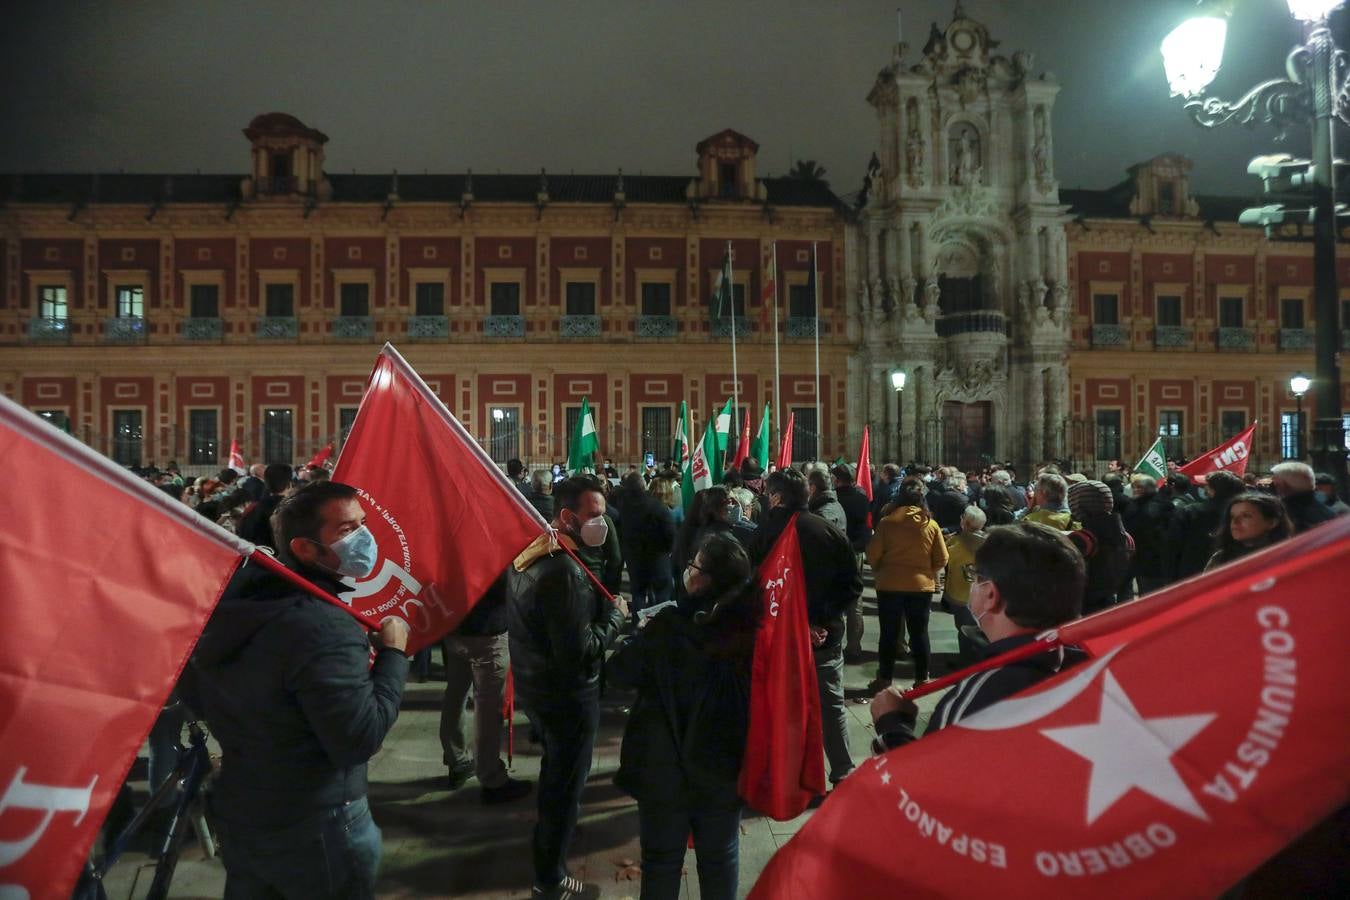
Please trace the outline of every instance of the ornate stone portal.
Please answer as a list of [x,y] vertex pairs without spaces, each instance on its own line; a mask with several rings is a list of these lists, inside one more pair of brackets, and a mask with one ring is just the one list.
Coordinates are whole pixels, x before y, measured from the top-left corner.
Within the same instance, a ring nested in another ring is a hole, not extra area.
[[[999,56],[985,26],[966,17],[959,5],[946,30],[934,26],[918,60],[906,62],[906,45],[896,45],[891,65],[881,71],[867,100],[879,111],[881,143],[852,246],[850,295],[859,297],[852,330],[862,339],[850,362],[850,420],[870,422],[873,445],[886,459],[940,461],[971,467],[1008,459],[1025,466],[1060,453],[1057,424],[1067,411],[1070,286],[1064,226],[1067,219],[1053,174],[1052,109],[1059,86],[1051,74],[1033,75],[1030,53]],[[908,375],[903,394],[892,391],[890,374],[899,369]]]

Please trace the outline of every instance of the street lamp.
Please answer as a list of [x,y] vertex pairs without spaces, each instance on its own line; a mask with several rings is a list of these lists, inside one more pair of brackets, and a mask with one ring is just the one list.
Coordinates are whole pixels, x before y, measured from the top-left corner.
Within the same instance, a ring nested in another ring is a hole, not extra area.
[[891,383],[896,395],[896,441],[895,456],[898,460],[903,454],[903,427],[902,423],[903,413],[902,393],[906,380],[906,374],[903,370],[895,369],[890,374]]
[[1312,157],[1308,180],[1312,183],[1314,252],[1316,381],[1324,387],[1317,393],[1312,462],[1319,471],[1334,472],[1343,489],[1347,487],[1338,353],[1340,342],[1337,275],[1333,153],[1333,119],[1350,126],[1350,86],[1343,54],[1335,45],[1326,18],[1345,0],[1286,0],[1291,14],[1308,26],[1305,43],[1293,48],[1286,59],[1286,77],[1260,82],[1235,103],[1201,95],[1217,73],[1226,30],[1223,20],[1214,16],[1195,17],[1177,28],[1161,43],[1164,64],[1172,94],[1186,96],[1185,110],[1201,127],[1212,128],[1234,121],[1249,125],[1258,121],[1274,125],[1282,135],[1297,126],[1311,126]]
[[1290,377],[1289,388],[1296,400],[1296,458],[1302,460],[1305,455],[1304,451],[1302,405],[1303,397],[1310,388],[1311,380],[1306,376],[1300,373]]
[[891,373],[891,382],[894,389],[897,393],[902,392],[906,381],[906,373],[898,370]]

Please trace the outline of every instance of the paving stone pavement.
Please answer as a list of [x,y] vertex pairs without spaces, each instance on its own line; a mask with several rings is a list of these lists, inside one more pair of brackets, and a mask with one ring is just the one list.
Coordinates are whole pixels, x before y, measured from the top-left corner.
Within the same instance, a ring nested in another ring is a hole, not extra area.
[[[427,683],[408,683],[399,720],[370,766],[370,796],[374,818],[384,833],[384,858],[377,890],[381,897],[529,898],[531,879],[529,841],[535,814],[534,796],[502,806],[482,807],[476,779],[454,792],[447,792],[438,735],[440,699],[443,688],[435,665]],[[636,803],[613,786],[629,694],[611,689],[604,699],[593,765],[570,858],[573,875],[600,885],[604,898],[636,898],[640,892],[639,847]],[[865,701],[865,686],[876,674],[875,652],[877,633],[874,591],[865,591],[865,662],[844,667],[851,748],[856,762],[866,758],[873,733]],[[751,814],[743,821],[740,854],[740,894],[744,897],[774,852],[792,837],[812,813],[808,812],[786,823]],[[198,845],[185,848],[169,896],[186,898],[223,896],[224,872],[218,859],[205,859]],[[105,880],[110,900],[145,897],[154,864],[142,851],[126,855]],[[943,658],[954,660],[957,648],[952,618],[934,605],[929,630],[935,656],[934,673],[945,673]],[[527,741],[528,726],[518,714],[512,777],[537,780],[539,749]],[[699,897],[693,850],[687,854],[684,898]],[[942,694],[919,700],[921,727]],[[906,687],[913,670],[904,658],[897,666],[897,685]],[[145,784],[135,785],[143,798]]]

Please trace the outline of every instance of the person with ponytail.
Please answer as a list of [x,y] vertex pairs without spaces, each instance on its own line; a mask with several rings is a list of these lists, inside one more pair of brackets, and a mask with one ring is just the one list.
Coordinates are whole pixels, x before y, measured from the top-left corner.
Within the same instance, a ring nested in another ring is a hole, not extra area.
[[688,835],[693,834],[701,896],[707,900],[733,899],[738,893],[739,826],[743,805],[736,791],[748,728],[751,666],[757,625],[757,589],[750,560],[739,542],[727,532],[714,532],[703,537],[681,575],[688,604],[668,607],[654,616],[610,657],[606,671],[611,683],[635,688],[637,693],[624,734],[615,784],[638,801],[643,900],[679,897]]

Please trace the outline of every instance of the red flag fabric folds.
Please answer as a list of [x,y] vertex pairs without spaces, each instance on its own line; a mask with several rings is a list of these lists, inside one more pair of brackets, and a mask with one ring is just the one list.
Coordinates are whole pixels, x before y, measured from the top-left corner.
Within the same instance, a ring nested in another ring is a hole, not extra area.
[[357,487],[367,514],[367,524],[378,542],[380,558],[372,574],[342,596],[357,609],[378,619],[391,614],[405,619],[410,625],[409,653],[435,643],[456,626],[520,550],[546,530],[547,524],[396,350],[387,344],[378,358],[351,431],[339,457],[332,479]]
[[1344,638],[1350,618],[1341,582],[1350,566],[1350,519],[1342,519],[1219,570],[1064,627],[1059,636],[1086,648],[1093,658],[1033,688],[859,767],[765,869],[751,897],[950,896],[1046,897],[1051,896],[1137,897],[1164,892],[1171,897],[1214,897],[1350,799],[1350,693],[1345,690]]
[[[855,481],[861,491],[866,497],[870,505],[873,500],[874,492],[870,462],[870,431],[869,426],[865,425],[863,434],[859,461],[856,471]],[[872,518],[870,508],[867,517],[867,526],[872,528]]]
[[790,412],[787,424],[783,432],[777,467],[781,469],[790,467],[792,463],[793,433],[795,422],[795,413]]
[[1191,478],[1207,475],[1215,471],[1226,470],[1238,475],[1244,474],[1254,439],[1254,433],[1259,423],[1254,422],[1246,430],[1217,447],[1201,455],[1184,466],[1178,467],[1177,471]]
[[114,796],[227,582],[250,546],[4,398],[0,396],[0,467],[8,482],[0,525],[0,592],[6,619],[0,633],[0,896],[67,897]]
[[328,461],[332,456],[334,451],[333,443],[329,443],[313,457],[308,461],[307,466],[325,468]]
[[731,468],[739,471],[741,464],[749,458],[750,446],[750,422],[747,408],[744,412],[744,419],[735,456],[730,467]]
[[825,793],[821,713],[807,611],[805,587],[795,515],[758,571],[762,594],[763,616],[754,651],[752,673],[749,729],[738,789],[748,806],[782,821],[801,815],[814,796]]

